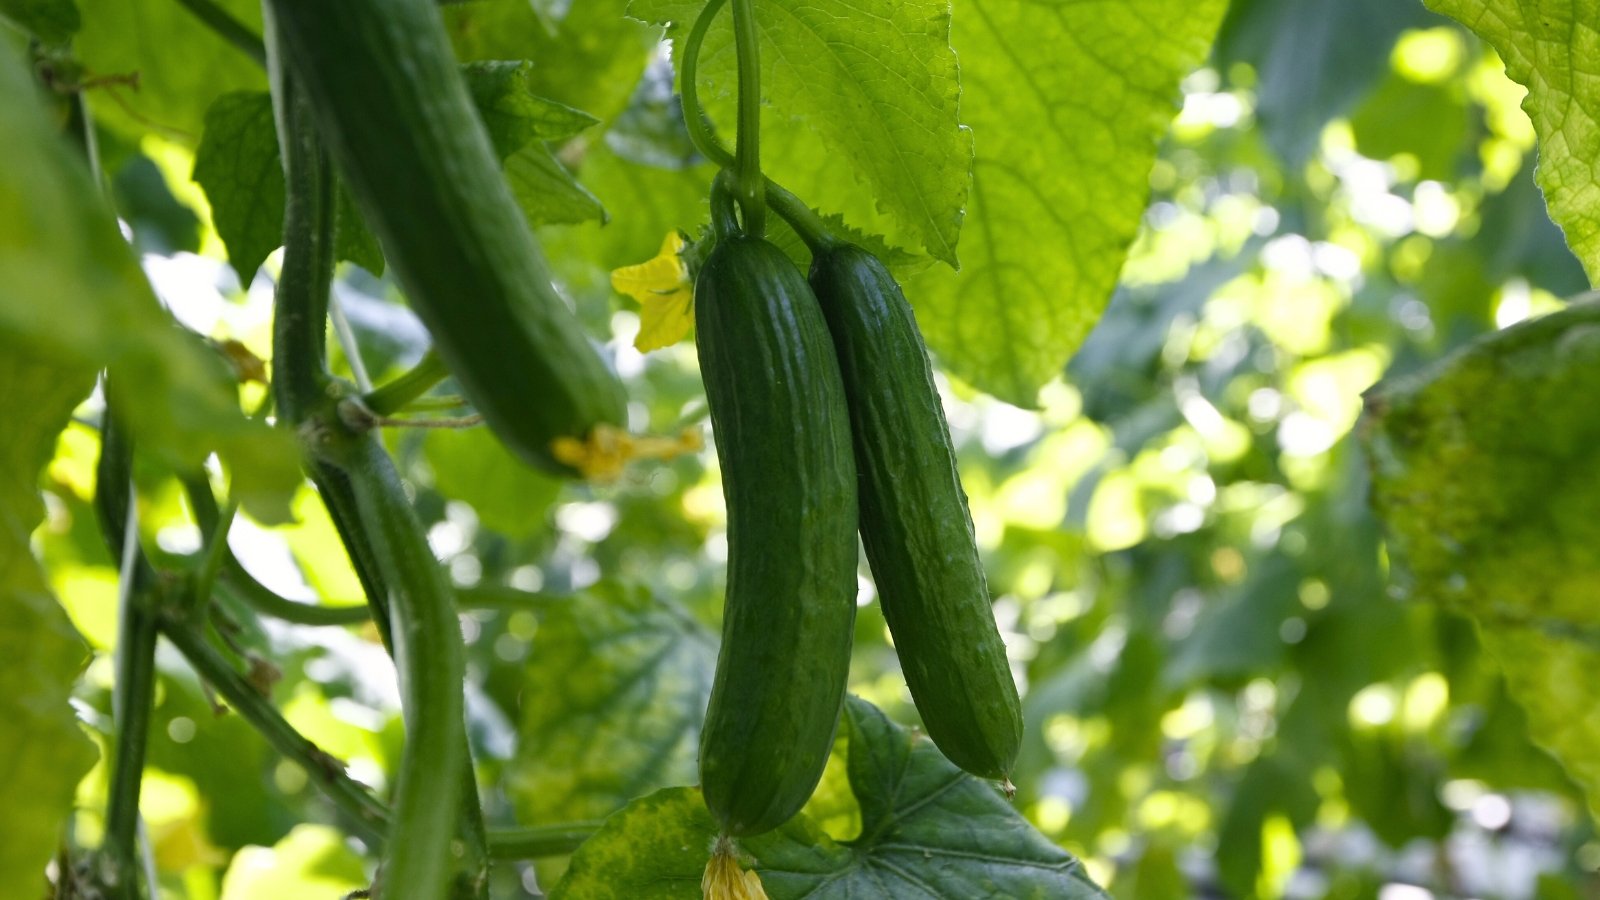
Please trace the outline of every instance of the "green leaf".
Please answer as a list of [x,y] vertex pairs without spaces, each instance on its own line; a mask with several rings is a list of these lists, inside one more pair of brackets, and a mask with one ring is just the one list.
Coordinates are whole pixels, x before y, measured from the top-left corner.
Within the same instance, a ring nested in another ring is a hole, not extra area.
[[33,34],[46,44],[65,44],[81,27],[81,17],[73,0],[0,0],[0,14]]
[[448,498],[469,502],[484,526],[514,538],[526,537],[548,528],[547,509],[560,493],[563,482],[539,473],[518,460],[486,429],[439,429],[429,432],[424,441],[424,455],[433,472],[437,489]]
[[463,73],[474,102],[485,124],[497,153],[503,160],[533,140],[548,141],[569,138],[599,122],[593,116],[564,104],[535,95],[530,88],[530,77],[535,65],[527,60],[491,60],[466,63],[463,67]]
[[505,175],[514,197],[530,223],[535,226],[578,223],[591,220],[606,221],[605,211],[600,201],[572,176],[542,143],[534,142],[513,154],[505,163]]
[[193,179],[203,187],[212,208],[213,224],[226,247],[241,284],[248,287],[265,258],[283,243],[283,221],[286,191],[270,95],[259,92],[236,92],[217,97],[206,114],[204,131],[195,156]]
[[1503,664],[1513,696],[1527,709],[1535,739],[1552,751],[1587,789],[1591,807],[1600,811],[1600,766],[1593,765],[1593,742],[1600,730],[1592,715],[1600,700],[1583,674],[1600,661],[1600,609],[1592,602],[1600,582],[1600,523],[1593,511],[1600,502],[1600,424],[1589,401],[1600,393],[1600,302],[1590,301],[1486,337],[1432,368],[1378,386],[1369,397],[1366,435],[1374,473],[1374,501],[1388,527],[1394,568],[1417,597],[1459,608],[1479,620],[1486,643]]
[[[852,696],[844,709],[849,738],[849,780],[862,809],[862,838],[836,843],[802,814],[774,832],[740,841],[772,900],[830,900],[834,898],[970,897],[1105,898],[1105,894],[1086,877],[1079,862],[1029,825],[991,785],[957,770],[924,738],[895,725],[871,705]],[[699,898],[700,882],[717,829],[696,789],[675,787],[636,801],[611,819],[574,855],[570,870],[552,893],[552,900],[574,900]]]
[[[17,344],[0,339],[0,414],[7,426],[0,431],[0,622],[0,749],[0,821],[6,822],[6,839],[0,842],[0,897],[36,897],[44,890],[44,870],[58,848],[79,780],[95,762],[95,748],[80,729],[69,704],[73,683],[88,658],[88,649],[49,590],[30,548],[30,534],[44,513],[35,482],[74,406],[93,387],[93,369],[44,361]],[[4,59],[0,91],[18,90],[9,59]]]
[[1510,691],[1526,712],[1531,738],[1551,753],[1583,789],[1591,815],[1600,816],[1600,758],[1594,751],[1600,744],[1600,692],[1594,688],[1593,674],[1600,665],[1600,635],[1592,631],[1585,635],[1554,633],[1539,628],[1500,626],[1482,629],[1482,640],[1500,664]]
[[1593,162],[1600,157],[1600,80],[1595,77],[1594,60],[1600,57],[1600,0],[1426,0],[1428,7],[1457,19],[1491,44],[1504,60],[1508,76],[1530,90],[1522,105],[1533,122],[1539,142],[1540,161],[1536,177],[1549,206],[1551,218],[1564,230],[1570,247],[1583,263],[1592,284],[1600,284],[1600,175]]
[[[576,2],[530,4],[527,0],[480,0],[480,2],[448,4],[441,9],[460,60],[528,59],[537,61],[528,85],[534,93],[589,112],[607,123],[624,109],[658,41],[659,29],[625,17],[626,0],[583,0]],[[557,16],[554,6],[565,10]]]
[[[955,267],[974,138],[957,117],[961,86],[955,53],[950,46],[950,5],[940,0],[911,0],[888,7],[851,0],[765,0],[756,7],[762,45],[763,145],[763,166],[773,177],[829,213],[843,213],[846,221],[870,231],[884,230],[880,212],[893,223],[892,241],[918,247]],[[731,145],[737,87],[730,15],[724,13],[709,31],[701,56],[702,95]],[[674,24],[670,32],[677,47],[703,3],[692,0],[633,0],[628,13],[645,20]]]
[[[285,188],[270,96],[263,92],[237,92],[218,97],[206,114],[205,129],[195,156],[194,180],[202,186],[212,207],[213,222],[242,284],[248,285],[265,258],[282,243]],[[529,62],[492,61],[469,64],[464,71],[495,146],[504,161],[506,176],[519,204],[533,225],[574,223],[604,217],[603,207],[552,156],[542,141],[568,137],[595,123],[590,115],[528,92]],[[379,244],[351,202],[347,190],[340,185],[335,249],[338,256],[380,275],[385,265]]]
[[301,478],[293,437],[242,415],[234,379],[220,356],[192,333],[178,326],[158,302],[91,177],[81,154],[56,136],[25,71],[6,44],[0,47],[0,118],[0,130],[7,138],[0,150],[0,299],[0,344],[31,348],[38,356],[65,367],[116,371],[115,386],[139,444],[176,469],[195,467],[214,451],[233,469],[233,494],[260,518],[271,520],[285,516],[287,496]]
[[1225,0],[1144,0],[1107,4],[1042,4],[1025,0],[989,0],[959,6],[952,39],[962,62],[962,117],[976,135],[977,150],[959,274],[934,266],[905,285],[929,344],[952,372],[1010,403],[1032,407],[1039,387],[1056,375],[1098,320],[1113,292],[1126,251],[1137,231],[1149,191],[1148,174],[1174,111],[1179,79],[1203,60],[1226,5]]
[[1486,337],[1432,368],[1379,385],[1368,397],[1368,440],[1374,472],[1374,499],[1390,533],[1391,551],[1418,597],[1455,606],[1495,621],[1550,621],[1578,625],[1600,625],[1600,609],[1592,601],[1600,579],[1600,519],[1592,514],[1600,499],[1600,422],[1586,401],[1600,394],[1600,302],[1590,301]]
[[[249,57],[219,37],[179,3],[168,0],[81,0],[84,25],[73,46],[89,77],[137,76],[137,89],[112,84],[90,93],[96,116],[129,135],[150,133],[193,146],[200,138],[205,113],[215,98],[233,91],[266,90],[266,72]],[[219,6],[257,34],[261,34],[261,4],[250,0],[216,0]]]
[[524,821],[534,824],[601,819],[622,807],[631,799],[661,787],[691,781],[695,778],[699,732],[716,660],[716,639],[682,610],[645,592],[604,586],[553,608],[541,621],[530,652],[518,755],[508,768],[509,788]]

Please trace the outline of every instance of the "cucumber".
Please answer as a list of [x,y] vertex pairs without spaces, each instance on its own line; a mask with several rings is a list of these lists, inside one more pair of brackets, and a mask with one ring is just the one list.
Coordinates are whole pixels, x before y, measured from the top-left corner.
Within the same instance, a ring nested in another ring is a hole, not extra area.
[[551,454],[551,442],[560,437],[585,438],[598,424],[623,425],[626,404],[621,383],[592,346],[578,321],[555,290],[538,243],[512,197],[458,67],[434,0],[269,0],[281,52],[308,96],[316,125],[415,311],[431,332],[440,356],[495,434],[524,461],[556,474],[575,474]]
[[910,307],[894,278],[874,255],[854,245],[835,243],[816,248],[809,280],[826,316],[846,389],[860,483],[860,531],[882,605],[909,688],[930,737],[946,756],[965,770],[986,778],[1007,779],[1019,750],[1023,726],[1019,699],[996,625],[942,406],[935,389],[927,352]]
[[844,700],[856,607],[856,476],[843,387],[823,316],[802,274],[778,248],[763,240],[735,235],[720,241],[701,267],[695,290],[697,345],[728,509],[728,574],[722,642],[700,746],[700,771],[705,801],[726,834],[745,836],[771,830],[793,816],[812,794],[827,761]]

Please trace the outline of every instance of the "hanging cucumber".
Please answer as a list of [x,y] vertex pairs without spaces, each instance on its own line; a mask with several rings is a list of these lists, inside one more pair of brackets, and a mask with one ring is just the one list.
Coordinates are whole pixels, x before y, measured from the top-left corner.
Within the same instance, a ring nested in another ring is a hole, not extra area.
[[701,742],[700,769],[705,801],[725,832],[739,837],[769,831],[794,815],[813,792],[828,757],[845,695],[856,605],[856,479],[843,386],[822,313],[803,276],[779,249],[764,240],[735,233],[724,223],[722,238],[702,266],[695,288],[697,344],[728,508],[728,576],[722,644]]
[[552,441],[564,437],[583,439],[599,424],[622,425],[626,403],[620,382],[598,354],[555,289],[537,241],[510,194],[460,74],[434,0],[271,0],[287,62],[306,89],[317,125],[416,312],[433,335],[438,352],[495,434],[525,461],[561,475],[573,473],[551,454]]
[[1006,779],[1017,756],[1023,727],[1020,702],[996,625],[943,410],[934,386],[927,352],[909,304],[888,269],[872,254],[854,245],[815,240],[810,280],[827,320],[847,393],[860,485],[860,533],[907,683],[930,737],[954,763],[981,777]]

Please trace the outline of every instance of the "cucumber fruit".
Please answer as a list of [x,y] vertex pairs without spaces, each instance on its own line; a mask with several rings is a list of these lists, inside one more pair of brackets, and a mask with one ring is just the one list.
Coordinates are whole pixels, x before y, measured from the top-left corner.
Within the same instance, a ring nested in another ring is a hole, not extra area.
[[1006,779],[1016,759],[1023,727],[1019,699],[993,615],[945,417],[934,384],[927,352],[909,304],[888,269],[871,253],[851,244],[831,243],[816,248],[809,280],[827,320],[846,390],[860,482],[860,533],[907,683],[930,737],[947,757],[967,771],[987,778]]
[[695,289],[697,345],[728,506],[728,573],[723,638],[700,746],[700,771],[705,801],[726,834],[745,837],[775,828],[794,815],[812,794],[827,760],[845,697],[857,594],[857,487],[844,390],[824,318],[802,274],[776,246],[757,238],[734,235],[721,240],[701,267]]
[[281,53],[309,97],[316,125],[412,305],[433,336],[440,355],[495,434],[525,461],[556,474],[574,474],[551,454],[551,443],[559,437],[585,438],[597,424],[623,425],[626,403],[621,385],[556,291],[536,239],[512,197],[458,67],[434,0],[269,0]]

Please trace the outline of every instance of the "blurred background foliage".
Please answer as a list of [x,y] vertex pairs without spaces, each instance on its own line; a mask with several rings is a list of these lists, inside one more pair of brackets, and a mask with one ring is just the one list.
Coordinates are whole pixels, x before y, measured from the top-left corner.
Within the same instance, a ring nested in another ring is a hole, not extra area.
[[[1570,898],[1600,896],[1600,838],[1562,769],[1536,745],[1470,621],[1391,591],[1381,530],[1369,507],[1367,465],[1355,440],[1364,391],[1385,376],[1413,371],[1471,338],[1549,310],[1588,286],[1532,183],[1534,134],[1498,59],[1466,30],[1410,1],[1235,0],[1208,63],[1185,80],[1183,104],[1152,173],[1144,223],[1106,316],[1033,410],[1014,407],[940,376],[982,552],[1028,714],[1016,805],[1120,898]],[[714,453],[637,466],[613,486],[562,485],[521,468],[482,429],[388,434],[437,553],[468,595],[469,723],[491,819],[535,825],[594,821],[655,787],[694,782],[696,731],[714,662],[726,536]],[[600,123],[551,149],[606,210],[606,217],[541,231],[562,287],[627,379],[632,430],[667,435],[707,423],[692,345],[637,354],[638,307],[610,291],[609,270],[652,257],[667,230],[701,224],[709,172],[683,135],[668,54],[652,28],[622,16],[622,0],[457,3],[444,8],[463,59],[532,58],[531,90],[594,115]],[[363,867],[302,770],[278,759],[238,716],[214,716],[211,697],[181,659],[164,647],[144,806],[164,895],[196,899],[334,896],[364,884]],[[190,171],[204,106],[167,106],[155,72],[138,102],[102,101],[101,153],[119,206],[158,293],[188,326],[268,355],[272,260],[251,285],[237,282]],[[391,665],[370,629],[289,627],[265,620],[237,635],[292,724],[381,791],[401,741]],[[57,594],[97,653],[77,693],[83,717],[107,716],[118,584],[91,515],[95,430],[70,425],[44,478],[48,516],[35,539]],[[304,485],[292,525],[237,524],[233,548],[261,581],[294,598],[354,602],[361,592],[325,513]],[[346,264],[336,289],[369,369],[379,381],[417,361],[428,339],[388,280]],[[904,724],[916,722],[864,567],[851,688]],[[181,555],[201,546],[180,487],[153,464],[139,476],[146,546]],[[562,869],[561,859],[499,872],[505,896],[533,895]],[[95,843],[103,764],[80,786],[75,840]],[[210,91],[261,88],[259,73],[220,51]],[[111,3],[83,2],[86,46],[117,26]],[[813,810],[848,837],[850,817],[826,782]]]

